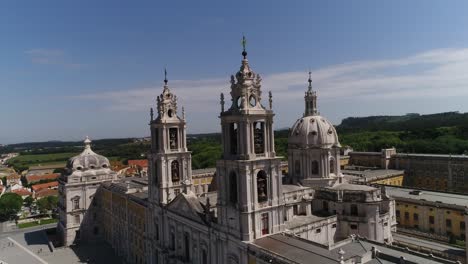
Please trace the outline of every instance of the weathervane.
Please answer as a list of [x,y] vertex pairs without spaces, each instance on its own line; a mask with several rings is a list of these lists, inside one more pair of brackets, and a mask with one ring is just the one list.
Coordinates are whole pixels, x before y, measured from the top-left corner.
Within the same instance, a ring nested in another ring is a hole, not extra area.
[[243,59],[246,59],[247,54],[246,49],[246,45],[247,41],[246,40],[245,35],[243,35],[242,42],[241,41],[243,48],[242,56],[245,58]]

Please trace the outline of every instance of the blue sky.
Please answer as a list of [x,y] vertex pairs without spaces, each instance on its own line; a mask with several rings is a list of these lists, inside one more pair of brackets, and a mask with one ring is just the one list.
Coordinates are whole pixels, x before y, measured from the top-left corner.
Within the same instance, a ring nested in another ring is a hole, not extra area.
[[276,128],[290,127],[303,111],[303,93],[306,88],[307,72],[310,67],[319,97],[319,111],[337,125],[344,117],[389,114],[403,114],[411,112],[430,113],[445,111],[468,111],[468,30],[467,1],[208,1],[4,1],[0,3],[0,143],[54,140],[80,140],[87,135],[94,138],[137,137],[148,136],[149,107],[154,106],[156,96],[161,93],[164,67],[168,68],[169,83],[179,98],[179,105],[185,105],[189,133],[219,132],[219,92],[229,93],[228,77],[240,67],[241,37],[245,32],[249,60],[254,70],[263,76],[263,92],[272,91]]

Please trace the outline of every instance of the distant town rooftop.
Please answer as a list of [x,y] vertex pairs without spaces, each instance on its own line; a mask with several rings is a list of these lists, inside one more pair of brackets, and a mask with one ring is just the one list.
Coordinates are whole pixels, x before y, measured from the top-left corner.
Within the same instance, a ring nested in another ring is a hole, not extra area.
[[381,169],[371,170],[365,170],[361,171],[357,170],[351,170],[345,169],[341,171],[344,175],[356,176],[360,178],[364,178],[368,181],[373,180],[382,179],[395,176],[402,175],[404,174],[404,170]]

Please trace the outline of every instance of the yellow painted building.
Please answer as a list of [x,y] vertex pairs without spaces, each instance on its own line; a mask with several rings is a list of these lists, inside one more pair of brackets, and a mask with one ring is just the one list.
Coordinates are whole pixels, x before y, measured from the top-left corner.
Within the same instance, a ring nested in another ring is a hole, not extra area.
[[431,191],[424,191],[398,187],[386,187],[388,196],[389,195],[396,200],[396,215],[398,224],[397,229],[403,232],[407,232],[425,236],[434,239],[449,241],[454,239],[465,240],[465,221],[464,217],[465,211],[465,207],[468,206],[468,196],[466,195],[448,193]]
[[102,205],[100,217],[104,240],[111,245],[119,256],[125,259],[127,263],[145,264],[148,258],[146,249],[147,219],[148,206],[147,199],[148,195],[147,188],[147,180],[142,178],[126,178],[125,180],[111,183],[103,183],[98,193],[99,204]]

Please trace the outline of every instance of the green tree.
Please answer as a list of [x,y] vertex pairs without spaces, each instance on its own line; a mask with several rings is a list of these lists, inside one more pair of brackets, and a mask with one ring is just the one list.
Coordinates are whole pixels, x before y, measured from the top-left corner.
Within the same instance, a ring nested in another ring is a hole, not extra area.
[[30,207],[34,201],[35,200],[31,197],[33,196],[28,196],[28,197],[24,199],[24,202],[25,206]]
[[6,176],[5,176],[1,178],[3,186],[6,186],[7,184],[7,180]]
[[6,193],[0,197],[0,221],[5,221],[14,218],[16,214],[20,211],[23,203],[23,200],[20,195],[13,193]]
[[56,208],[57,208],[58,201],[58,197],[56,196],[46,196],[48,197],[44,197],[38,200],[37,201],[36,203],[40,212],[43,213],[45,213]]

